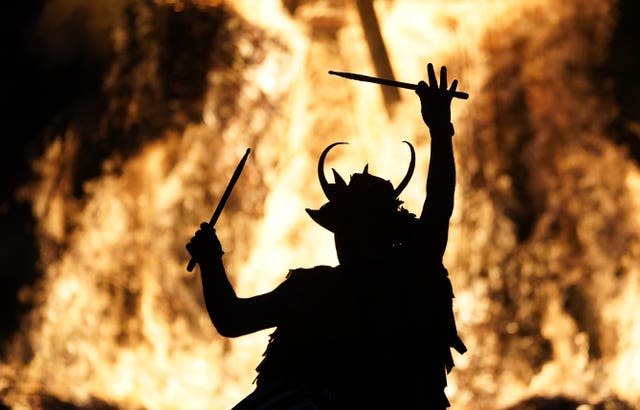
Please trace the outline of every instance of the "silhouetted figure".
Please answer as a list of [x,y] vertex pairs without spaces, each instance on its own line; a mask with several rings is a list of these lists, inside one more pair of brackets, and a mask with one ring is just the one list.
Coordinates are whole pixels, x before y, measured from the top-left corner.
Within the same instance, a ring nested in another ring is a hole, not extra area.
[[448,238],[449,220],[453,210],[455,177],[450,104],[457,81],[447,90],[446,67],[441,68],[439,86],[433,67],[428,64],[428,84],[421,80],[416,91],[420,98],[422,116],[431,133],[431,156],[426,186],[427,195],[419,218],[402,207],[398,196],[410,180],[415,164],[415,154],[412,145],[409,172],[395,189],[390,182],[370,174],[366,166],[362,173],[352,174],[348,185],[334,169],[335,183],[328,183],[324,173],[324,162],[327,154],[337,143],[329,145],[319,157],[318,172],[321,186],[329,201],[317,210],[306,209],[313,220],[333,233],[339,265],[291,270],[284,281],[271,292],[248,298],[237,298],[226,274],[222,259],[223,251],[212,227],[204,222],[186,247],[201,269],[205,302],[213,324],[222,336],[235,337],[275,327],[257,372],[257,389],[233,409],[349,408],[422,409],[445,409],[450,405],[444,392],[447,374],[453,366],[451,347],[462,353],[467,349],[458,336],[452,309],[452,288],[442,261]]

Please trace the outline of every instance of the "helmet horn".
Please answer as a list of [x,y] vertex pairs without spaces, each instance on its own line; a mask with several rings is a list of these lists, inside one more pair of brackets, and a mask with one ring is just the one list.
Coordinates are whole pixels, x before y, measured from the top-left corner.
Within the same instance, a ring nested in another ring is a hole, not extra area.
[[340,190],[343,190],[347,188],[347,184],[346,183],[339,173],[333,168],[332,169],[333,175],[334,177],[335,185],[337,185]]
[[[333,190],[331,188],[328,182],[324,173],[324,165],[325,159],[328,153],[334,146],[342,144],[349,144],[346,142],[335,142],[326,147],[321,154],[319,159],[317,171],[320,184],[323,191],[325,195],[330,201],[334,200]],[[334,176],[336,173],[334,170]],[[342,178],[339,179],[342,180]]]
[[402,141],[409,146],[411,154],[411,158],[408,170],[405,176],[398,186],[394,190],[394,194],[396,199],[408,184],[411,178],[415,168],[415,152],[414,148],[411,143],[407,141]]

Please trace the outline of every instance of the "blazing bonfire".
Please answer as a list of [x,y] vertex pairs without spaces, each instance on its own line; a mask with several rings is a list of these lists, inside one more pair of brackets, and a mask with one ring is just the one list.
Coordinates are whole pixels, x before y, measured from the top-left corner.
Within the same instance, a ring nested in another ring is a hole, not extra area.
[[[447,393],[454,409],[631,409],[640,407],[640,85],[637,75],[638,7],[630,0],[589,2],[540,0],[444,1],[381,0],[183,1],[122,0],[106,2],[56,0],[19,5],[4,17],[11,32],[5,83],[9,129],[3,140],[2,242],[3,320],[0,365],[0,402],[10,409],[225,409],[252,391],[255,370],[269,333],[228,340],[215,333],[204,308],[197,270],[187,272],[185,244],[201,221],[207,220],[244,150],[253,151],[217,225],[237,290],[251,295],[273,288],[291,267],[335,263],[331,236],[308,220],[304,209],[323,200],[314,167],[322,148],[339,139],[352,143],[348,155],[335,154],[332,165],[344,175],[368,162],[376,172],[399,182],[406,153],[401,140],[410,140],[420,151],[426,130],[416,114],[417,96],[411,91],[349,81],[328,75],[329,70],[372,74],[414,83],[424,78],[426,62],[448,66],[471,97],[462,104],[453,103],[456,127],[455,147],[459,172],[456,201],[446,258],[456,295],[454,305],[460,333],[470,351],[458,357]],[[407,185],[402,198],[409,210],[418,210],[424,188],[417,182]],[[416,175],[427,170],[419,157]]]

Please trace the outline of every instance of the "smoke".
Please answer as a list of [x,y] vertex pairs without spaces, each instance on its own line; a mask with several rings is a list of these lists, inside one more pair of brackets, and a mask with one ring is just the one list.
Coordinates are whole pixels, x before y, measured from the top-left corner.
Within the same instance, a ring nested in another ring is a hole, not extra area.
[[92,59],[106,62],[112,54],[112,28],[119,25],[126,2],[119,0],[107,3],[101,2],[85,2],[78,0],[55,0],[44,3],[33,28],[28,33],[25,39],[29,51],[49,64],[64,66],[81,59]]

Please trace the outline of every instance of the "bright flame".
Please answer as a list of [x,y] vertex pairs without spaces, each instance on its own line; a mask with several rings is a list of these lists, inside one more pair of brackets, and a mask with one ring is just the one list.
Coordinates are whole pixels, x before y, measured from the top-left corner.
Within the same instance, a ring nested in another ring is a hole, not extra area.
[[[117,157],[106,163],[102,175],[86,184],[82,200],[72,200],[64,165],[77,151],[78,134],[59,136],[33,165],[41,180],[24,190],[39,221],[45,275],[38,290],[38,307],[25,322],[25,331],[9,346],[12,356],[0,366],[0,390],[13,409],[30,409],[42,394],[83,406],[97,398],[120,408],[171,409],[229,408],[252,390],[254,370],[266,345],[268,331],[228,341],[215,333],[204,310],[198,276],[187,273],[184,245],[201,220],[205,220],[246,146],[254,151],[217,228],[225,249],[227,266],[241,297],[267,291],[281,281],[289,268],[336,263],[331,236],[309,220],[303,209],[324,203],[314,172],[319,151],[337,139],[352,143],[332,152],[331,163],[344,177],[370,163],[370,171],[398,183],[408,159],[404,139],[413,142],[419,154],[416,172],[403,197],[406,207],[417,213],[422,203],[428,158],[426,130],[419,117],[417,97],[405,89],[391,119],[386,116],[379,88],[325,75],[329,69],[370,74],[374,72],[355,7],[324,2],[303,2],[291,17],[279,1],[240,1],[231,3],[241,17],[230,23],[262,32],[238,37],[237,52],[244,64],[225,70],[210,69],[201,122],[190,122],[181,134],[169,129],[119,166]],[[454,287],[459,330],[470,352],[457,357],[447,392],[455,409],[501,408],[535,395],[566,395],[593,403],[614,395],[640,407],[640,323],[636,314],[640,289],[640,201],[640,171],[616,148],[602,138],[610,113],[602,111],[592,86],[577,74],[568,86],[562,69],[576,55],[594,53],[577,33],[553,49],[553,35],[564,22],[582,16],[595,32],[595,42],[604,43],[612,22],[609,2],[586,6],[549,0],[468,2],[379,1],[375,3],[396,78],[413,83],[425,77],[425,62],[446,65],[472,98],[453,103],[459,176],[456,205],[447,260]],[[499,155],[519,128],[495,125],[511,114],[495,111],[518,90],[534,136],[518,166],[534,168],[536,161],[551,161],[531,183],[532,190],[546,200],[530,239],[519,243],[514,224],[505,211],[517,183]],[[596,341],[569,307],[586,297],[599,313],[600,339]],[[544,308],[520,306],[506,314],[496,301],[516,288],[532,297],[521,303],[545,300]],[[618,261],[598,246],[603,239],[627,235],[625,243],[617,243]],[[569,134],[564,151],[547,152],[540,147],[551,142],[555,132]],[[575,237],[567,238],[558,214],[576,221]],[[615,179],[617,191],[610,193],[601,175]],[[619,217],[625,217],[623,228],[606,228]],[[522,40],[529,48],[509,48],[514,38]],[[548,352],[533,343],[540,338],[548,341]],[[567,288],[581,290],[572,298],[563,293]],[[573,90],[580,89],[585,99],[576,102]],[[522,71],[509,72],[522,57]],[[615,283],[608,283],[617,270],[623,273]],[[174,10],[184,10],[183,2],[172,2]],[[520,274],[513,280],[504,272]]]

